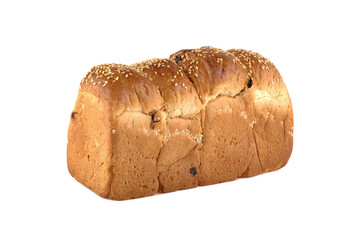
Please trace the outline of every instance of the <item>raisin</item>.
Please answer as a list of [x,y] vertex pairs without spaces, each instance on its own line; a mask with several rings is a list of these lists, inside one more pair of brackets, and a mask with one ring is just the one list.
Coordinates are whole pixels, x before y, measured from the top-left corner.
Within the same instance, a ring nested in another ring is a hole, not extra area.
[[253,80],[251,79],[249,79],[247,83],[247,87],[250,88],[251,88],[253,84]]
[[72,119],[76,119],[76,118],[78,114],[77,112],[72,112],[71,117]]
[[157,120],[155,120],[155,113],[151,112],[150,114],[151,118],[151,122],[150,125],[151,129],[154,129],[155,127],[155,123],[157,122],[161,122]]
[[197,173],[197,171],[195,167],[191,168],[190,167],[190,172],[192,175],[196,175]]
[[182,57],[179,55],[178,54],[175,58],[176,63],[177,63],[182,60]]
[[152,114],[151,117],[151,121],[150,125],[151,129],[154,129],[155,125],[154,114]]

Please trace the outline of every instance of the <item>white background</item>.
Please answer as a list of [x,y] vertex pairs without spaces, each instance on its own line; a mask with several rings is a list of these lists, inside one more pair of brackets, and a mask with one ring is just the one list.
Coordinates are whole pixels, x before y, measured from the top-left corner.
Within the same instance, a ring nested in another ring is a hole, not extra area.
[[[0,239],[327,239],[357,239],[356,154],[357,143],[356,114],[357,96],[355,96],[357,63],[356,8],[351,1],[298,1],[294,3],[287,1],[243,1],[175,1],[164,2],[106,1],[87,1],[1,1],[0,6],[0,82],[0,140]],[[131,63],[155,57],[163,58],[180,49],[201,47],[208,45],[224,49],[239,48],[254,50],[271,59],[279,69],[288,88],[293,104],[295,120],[294,149],[288,165],[281,170],[252,178],[134,200],[118,202],[101,199],[69,176],[66,164],[66,135],[80,80],[93,65],[105,63]]]

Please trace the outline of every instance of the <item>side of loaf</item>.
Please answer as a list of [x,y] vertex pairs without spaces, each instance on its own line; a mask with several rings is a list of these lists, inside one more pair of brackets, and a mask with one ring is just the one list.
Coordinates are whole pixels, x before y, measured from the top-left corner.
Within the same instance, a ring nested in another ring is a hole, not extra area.
[[167,59],[154,59],[131,65],[107,64],[93,67],[81,81],[80,88],[72,115],[68,132],[67,162],[70,175],[102,197],[117,200],[122,200],[149,196],[159,192],[168,192],[234,180],[240,177],[249,177],[281,168],[286,164],[292,152],[293,140],[293,113],[290,98],[285,85],[278,71],[270,61],[259,54],[251,51],[233,49],[226,51],[210,47],[203,47],[199,49],[187,49],[176,52]]

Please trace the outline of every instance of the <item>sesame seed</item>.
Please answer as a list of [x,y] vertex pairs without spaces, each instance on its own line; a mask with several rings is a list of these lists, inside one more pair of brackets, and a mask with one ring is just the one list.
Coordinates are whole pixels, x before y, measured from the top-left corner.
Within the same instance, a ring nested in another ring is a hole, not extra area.
[[111,132],[113,133],[111,134],[115,134],[116,132],[116,130],[114,128]]
[[257,122],[257,120],[253,120],[250,125],[251,125],[251,127],[252,129]]

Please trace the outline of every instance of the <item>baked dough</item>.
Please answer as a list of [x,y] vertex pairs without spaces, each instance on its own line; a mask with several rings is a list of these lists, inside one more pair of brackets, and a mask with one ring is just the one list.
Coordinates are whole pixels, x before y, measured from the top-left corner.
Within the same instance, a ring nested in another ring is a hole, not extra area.
[[291,102],[285,85],[278,71],[270,61],[259,54],[251,51],[233,49],[226,51],[210,47],[203,47],[199,49],[187,49],[176,52],[167,59],[154,59],[131,65],[106,64],[93,67],[81,81],[80,88],[72,115],[68,132],[67,162],[70,175],[102,197],[117,200],[131,199],[152,195],[158,192],[168,192],[234,180],[240,177],[249,177],[281,168],[286,164],[292,152],[293,140],[293,114]]

